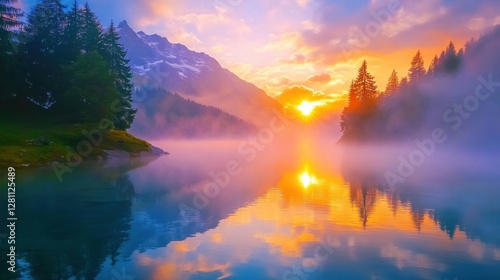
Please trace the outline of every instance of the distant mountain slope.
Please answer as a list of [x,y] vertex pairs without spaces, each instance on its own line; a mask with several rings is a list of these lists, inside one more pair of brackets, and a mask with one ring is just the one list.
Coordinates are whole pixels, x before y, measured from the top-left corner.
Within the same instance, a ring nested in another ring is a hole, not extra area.
[[131,128],[130,132],[136,135],[150,139],[167,137],[172,138],[192,138],[190,137],[205,138],[236,137],[250,134],[257,129],[252,125],[238,118],[224,112],[217,108],[202,105],[190,100],[187,100],[176,94],[169,93],[162,89],[159,89],[148,92],[138,92],[140,96],[147,96],[147,99],[138,104],[136,119]]
[[195,52],[180,44],[172,44],[165,38],[155,35],[148,35],[142,32],[137,33],[128,26],[127,22],[123,21],[118,25],[121,41],[128,53],[128,57],[134,74],[134,83],[137,88],[160,88],[180,94],[183,98],[188,98],[202,104],[216,107],[255,125],[267,125],[272,116],[274,110],[281,110],[282,106],[263,91],[254,85],[243,80],[228,70],[223,68],[215,59],[204,53]]

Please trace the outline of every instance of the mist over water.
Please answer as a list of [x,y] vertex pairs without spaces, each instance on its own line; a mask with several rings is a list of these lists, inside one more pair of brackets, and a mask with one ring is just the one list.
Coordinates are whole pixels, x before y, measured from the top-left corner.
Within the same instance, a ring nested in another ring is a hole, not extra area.
[[[304,119],[285,120],[273,115],[268,126],[257,127],[246,136],[232,135],[227,140],[192,137],[187,140],[161,139],[161,132],[149,139],[153,144],[171,153],[144,166],[127,172],[135,191],[136,201],[131,205],[130,240],[123,242],[124,256],[131,257],[120,262],[133,275],[146,279],[310,279],[491,279],[500,273],[500,207],[497,200],[500,194],[498,163],[498,124],[491,118],[498,115],[498,90],[465,117],[455,110],[455,104],[466,106],[480,83],[487,88],[480,78],[488,79],[497,73],[495,64],[485,61],[485,53],[492,55],[492,60],[499,60],[492,46],[482,53],[470,56],[464,63],[464,69],[450,76],[430,78],[422,82],[414,92],[417,108],[422,110],[418,125],[406,123],[404,110],[399,107],[406,97],[402,96],[390,99],[383,109],[388,115],[387,122],[371,128],[380,133],[392,130],[393,134],[381,141],[351,143],[339,142],[338,124]],[[117,265],[106,263],[96,278],[105,279]],[[483,60],[480,69],[474,68],[474,58]],[[487,40],[498,41],[494,36]]]
[[[145,162],[119,164],[89,163],[76,170],[60,184],[52,174],[42,171],[21,171],[19,199],[26,201],[19,215],[24,217],[26,223],[19,229],[20,251],[26,279],[43,279],[57,273],[67,276],[84,275],[96,279],[109,279],[122,271],[139,279],[256,279],[292,279],[299,277],[311,279],[368,279],[376,277],[391,279],[414,276],[426,279],[452,279],[456,277],[488,279],[500,272],[494,264],[500,260],[500,209],[497,202],[499,175],[494,166],[480,155],[475,156],[450,149],[439,149],[402,182],[391,188],[384,175],[388,171],[398,174],[399,156],[407,157],[415,148],[411,145],[339,145],[336,138],[329,138],[311,127],[283,131],[266,143],[250,138],[223,140],[157,141],[152,143],[166,150],[171,154]],[[69,256],[68,261],[58,260],[58,266],[48,265],[40,256]],[[53,217],[50,225],[35,223],[39,214]],[[74,211],[62,211],[68,203],[74,206]],[[34,250],[33,244],[47,244]],[[75,233],[75,224],[84,233]],[[315,251],[325,258],[315,258]],[[42,214],[38,205],[44,203]],[[90,238],[82,243],[82,236]],[[40,232],[36,237],[29,232]]]
[[[388,188],[401,187],[412,183],[427,185],[432,185],[441,180],[448,180],[471,174],[488,177],[498,175],[498,165],[500,158],[495,149],[486,150],[481,144],[475,150],[472,145],[465,147],[461,144],[461,135],[437,126],[420,137],[383,142],[365,143],[339,143],[340,133],[333,133],[323,125],[293,123],[287,125],[283,131],[262,134],[263,128],[245,137],[233,137],[229,139],[199,139],[183,140],[167,139],[161,140],[155,139],[150,142],[172,153],[167,157],[162,158],[151,165],[158,166],[168,166],[168,162],[178,162],[175,167],[198,172],[201,178],[209,173],[226,169],[228,162],[235,161],[245,174],[269,169],[277,173],[306,164],[312,164],[325,171],[342,170],[348,172],[368,173]],[[152,176],[167,176],[164,171]],[[394,175],[399,178],[392,184]]]

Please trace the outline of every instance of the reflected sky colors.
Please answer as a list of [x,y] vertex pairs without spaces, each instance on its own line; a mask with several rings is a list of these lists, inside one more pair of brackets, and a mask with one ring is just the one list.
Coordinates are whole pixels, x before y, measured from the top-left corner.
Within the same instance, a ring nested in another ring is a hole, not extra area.
[[[164,217],[165,213],[175,212],[176,205],[165,206],[182,201],[187,203],[194,195],[185,193],[182,188],[152,201],[141,199],[131,207],[133,214],[130,243],[143,243],[129,252],[130,258],[120,265],[127,267],[129,274],[148,279],[390,279],[407,278],[424,279],[487,278],[500,272],[500,239],[484,234],[472,234],[479,228],[498,233],[500,221],[491,213],[498,213],[499,207],[492,204],[484,205],[491,214],[461,217],[462,213],[473,213],[476,202],[465,197],[473,186],[467,181],[461,186],[451,186],[455,193],[421,191],[410,187],[391,192],[368,175],[352,177],[339,160],[331,159],[325,160],[325,154],[314,150],[309,142],[305,151],[297,145],[301,161],[273,161],[265,155],[255,161],[239,176],[233,178],[231,185],[198,214],[198,219],[187,222],[180,217],[169,220]],[[141,169],[130,172],[131,180],[138,190],[150,187],[140,183],[141,174],[147,177],[158,168],[165,170],[182,155],[160,159]],[[208,166],[215,168],[235,156],[228,142],[207,152],[200,150],[200,156],[221,155]],[[174,226],[193,230],[168,240]],[[440,201],[436,209],[424,204],[429,196],[432,201]],[[199,160],[194,170],[206,171],[204,164]],[[325,260],[315,260],[315,251],[327,256]],[[110,268],[106,266],[100,275],[105,279]],[[259,176],[262,185],[257,185],[251,178]],[[150,227],[156,229],[149,235],[143,233]],[[228,197],[237,203],[232,205],[226,201]],[[161,181],[169,179],[171,175],[163,175]],[[460,197],[461,203],[453,201],[453,197]],[[479,193],[486,191],[478,187],[475,192]],[[182,144],[188,150],[191,144]],[[468,209],[456,210],[462,206]]]
[[[45,170],[23,170],[19,172],[19,201],[23,202],[19,209],[20,222],[18,230],[20,270],[18,279],[130,279],[239,279],[491,279],[500,273],[500,235],[498,175],[482,173],[479,177],[470,172],[456,171],[454,176],[435,180],[428,184],[422,180],[390,190],[372,172],[350,166],[338,148],[323,150],[321,145],[306,138],[295,144],[278,141],[267,146],[267,150],[250,162],[236,152],[239,141],[174,142],[154,143],[171,149],[172,154],[161,158],[127,163],[90,163],[83,165],[59,184],[56,177]],[[201,208],[195,209],[194,202],[212,180],[208,173],[221,170],[230,159],[241,163],[242,173],[230,178],[230,183],[217,194],[207,199]],[[181,211],[180,204],[191,207],[190,211]]]

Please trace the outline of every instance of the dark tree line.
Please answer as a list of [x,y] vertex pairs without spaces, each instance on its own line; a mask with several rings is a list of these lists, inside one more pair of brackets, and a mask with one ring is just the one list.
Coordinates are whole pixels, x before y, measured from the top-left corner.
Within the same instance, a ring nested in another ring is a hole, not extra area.
[[394,69],[389,78],[385,91],[378,91],[373,77],[368,71],[368,66],[365,60],[359,69],[357,78],[352,82],[349,90],[348,105],[344,109],[342,113],[340,122],[343,135],[342,139],[359,140],[370,138],[381,133],[373,131],[377,124],[384,122],[385,114],[384,108],[388,100],[396,96],[403,96],[402,101],[398,106],[402,107],[407,114],[405,117],[409,123],[416,123],[423,113],[423,100],[419,99],[415,94],[418,90],[419,85],[423,80],[428,79],[442,75],[452,75],[459,71],[465,54],[476,44],[476,40],[470,40],[464,49],[457,51],[452,41],[440,55],[434,57],[428,69],[425,69],[424,61],[420,51],[418,51],[411,61],[410,67],[408,71],[408,75],[400,79],[397,72]]
[[[12,6],[16,0],[0,0],[0,31],[1,41],[0,45],[2,84],[0,98],[5,108],[11,106],[30,108],[37,107],[42,115],[72,123],[94,123],[106,118],[114,121],[115,128],[124,130],[129,128],[135,116],[135,111],[132,107],[132,97],[131,70],[125,57],[126,53],[119,41],[119,36],[113,22],[105,29],[87,3],[80,7],[76,1],[68,10],[59,0],[42,0],[28,13],[25,25],[18,21],[23,13]],[[34,112],[22,112],[28,114]]]

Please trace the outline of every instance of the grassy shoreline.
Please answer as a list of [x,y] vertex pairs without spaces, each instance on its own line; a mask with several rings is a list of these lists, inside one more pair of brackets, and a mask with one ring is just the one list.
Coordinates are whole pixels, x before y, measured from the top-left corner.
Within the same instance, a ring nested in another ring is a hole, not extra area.
[[[142,153],[152,153],[152,145],[147,142],[132,135],[124,131],[111,130],[106,133],[100,129],[99,124],[79,124],[57,125],[18,123],[13,123],[5,121],[0,121],[0,166],[27,167],[33,167],[47,165],[53,162],[59,162],[64,163],[68,161],[68,155],[73,154],[81,154],[84,160],[101,158],[106,158],[106,151],[115,151],[126,152],[133,156],[137,156]],[[89,134],[94,135],[93,139],[89,139]],[[102,138],[97,137],[100,131]]]

